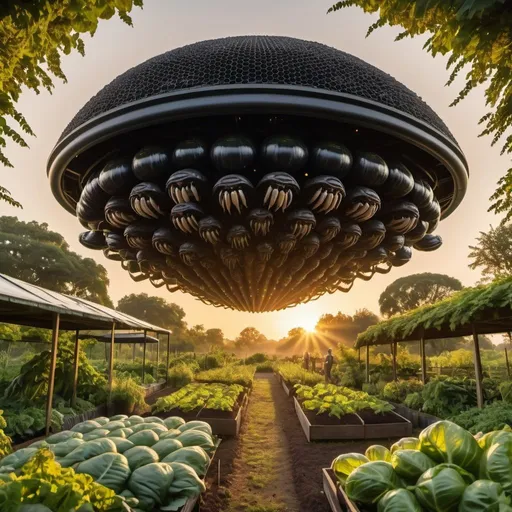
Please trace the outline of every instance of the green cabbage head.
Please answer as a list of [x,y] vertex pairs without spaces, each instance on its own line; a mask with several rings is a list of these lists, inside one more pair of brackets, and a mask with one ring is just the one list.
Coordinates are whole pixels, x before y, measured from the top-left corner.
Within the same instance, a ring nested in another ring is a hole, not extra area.
[[504,432],[502,435],[495,437],[495,442],[491,446],[484,454],[482,458],[480,470],[480,478],[491,480],[500,484],[508,495],[512,497],[512,434]]
[[346,481],[345,489],[349,498],[354,501],[369,504],[378,502],[381,497],[389,491],[403,487],[403,483],[399,477],[395,472],[391,464],[383,461],[376,461],[363,464],[354,470],[348,477]]
[[391,463],[396,473],[401,477],[411,483],[415,483],[422,474],[436,465],[436,463],[421,451],[417,450],[411,450],[407,449],[396,451],[391,458]]
[[199,476],[203,476],[206,472],[210,461],[209,457],[205,450],[198,446],[190,446],[181,448],[171,453],[161,460],[161,462],[169,463],[176,462],[184,463],[194,469]]
[[413,493],[405,489],[398,489],[387,492],[379,501],[377,511],[379,512],[422,512],[422,509]]
[[424,429],[420,434],[420,450],[436,462],[443,463],[452,463],[476,475],[478,474],[480,459],[482,455],[482,450],[473,436],[467,431],[461,427],[449,421],[439,421]]
[[138,468],[132,474],[128,482],[128,488],[135,496],[139,500],[141,508],[151,510],[157,506],[161,505],[166,501],[168,490],[172,483],[174,475],[171,466],[165,463],[151,463]]
[[415,489],[415,494],[417,499],[421,506],[428,510],[439,512],[453,512],[457,510],[457,507],[467,486],[475,481],[472,475],[461,468],[453,464],[441,464],[428,470],[418,479]]
[[406,449],[415,450],[420,450],[420,442],[418,438],[412,437],[406,437],[401,439],[395,443],[391,446],[390,450],[392,454],[397,451]]
[[97,483],[105,486],[113,490],[117,493],[121,492],[124,488],[126,482],[130,475],[130,470],[127,459],[124,455],[117,453],[104,453],[80,463],[76,469],[76,473],[84,473],[92,476]]
[[466,488],[463,494],[459,507],[458,512],[473,512],[479,510],[489,512],[504,512],[507,510],[512,511],[512,508],[508,508],[511,502],[510,498],[506,496],[502,487],[499,483],[493,482],[489,480],[477,480]]
[[338,481],[343,485],[345,484],[346,480],[351,473],[358,467],[370,461],[368,459],[366,456],[359,453],[348,453],[346,454],[342,454],[333,460],[331,467]]
[[365,454],[369,461],[382,461],[391,462],[391,452],[385,447],[381,445],[373,445],[368,447]]

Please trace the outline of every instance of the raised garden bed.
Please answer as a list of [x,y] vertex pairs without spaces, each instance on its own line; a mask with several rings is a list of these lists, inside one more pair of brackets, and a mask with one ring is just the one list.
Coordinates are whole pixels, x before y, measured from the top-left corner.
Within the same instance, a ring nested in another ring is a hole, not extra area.
[[295,393],[293,386],[288,383],[281,377],[281,384],[287,396],[292,397],[296,394]]
[[197,419],[208,423],[211,427],[214,435],[223,436],[233,436],[238,437],[243,416],[247,406],[249,397],[249,393],[244,393],[239,400],[239,405],[232,411],[224,411],[203,409],[185,412],[179,409],[173,409],[165,413],[160,413],[157,415],[163,418],[174,416],[179,416],[188,421]]
[[395,407],[396,412],[409,420],[412,424],[414,428],[419,428],[423,429],[434,423],[441,420],[438,417],[425,413],[409,408],[402,404],[396,403],[392,403]]
[[347,414],[340,419],[324,414],[317,415],[314,411],[305,411],[301,406],[298,400],[294,396],[294,406],[301,425],[308,441],[321,441],[351,439],[378,439],[383,438],[406,437],[412,435],[412,423],[407,419],[393,411],[379,415],[370,410],[364,410],[354,414]]
[[166,384],[165,381],[159,381],[161,382],[157,382],[150,384],[146,384],[143,386],[145,390],[145,396],[147,397],[152,394],[159,391],[164,388]]
[[332,512],[363,512],[354,504],[351,501],[337,482],[334,472],[329,468],[322,469],[324,493],[330,505]]

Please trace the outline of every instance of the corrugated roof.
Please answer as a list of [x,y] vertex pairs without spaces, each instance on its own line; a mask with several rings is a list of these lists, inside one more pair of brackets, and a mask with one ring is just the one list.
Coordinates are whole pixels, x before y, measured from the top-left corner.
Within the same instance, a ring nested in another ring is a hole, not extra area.
[[[120,344],[128,344],[132,343],[143,344],[155,344],[159,342],[158,338],[151,336],[146,335],[146,336],[142,333],[120,333],[116,332],[114,342],[115,345]],[[111,339],[111,333],[104,333],[102,334],[86,334],[80,335],[80,339],[94,339],[101,342],[110,343]]]
[[151,324],[110,308],[83,299],[62,294],[10,277],[4,274],[0,274],[0,322],[47,328],[52,328],[52,313],[60,313],[60,328],[64,330],[91,329],[110,329],[114,320],[118,329],[127,329],[146,330],[161,333],[169,333],[169,330]]

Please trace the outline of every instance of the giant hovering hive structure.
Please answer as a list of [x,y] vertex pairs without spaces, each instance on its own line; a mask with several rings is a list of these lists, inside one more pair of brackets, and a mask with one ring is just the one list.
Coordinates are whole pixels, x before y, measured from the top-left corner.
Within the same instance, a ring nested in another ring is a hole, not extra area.
[[81,109],[63,133],[49,159],[48,172],[53,193],[62,206],[75,215],[86,230],[79,238],[83,246],[102,251],[107,259],[118,261],[134,281],[149,279],[154,286],[190,293],[208,304],[246,311],[273,311],[339,291],[349,291],[357,277],[365,280],[407,263],[416,251],[433,251],[443,243],[435,233],[438,223],[455,209],[465,194],[468,172],[464,155],[444,123],[419,97],[385,73],[348,54],[320,44],[290,38],[249,36],[206,41],[164,53],[124,73],[103,89]]

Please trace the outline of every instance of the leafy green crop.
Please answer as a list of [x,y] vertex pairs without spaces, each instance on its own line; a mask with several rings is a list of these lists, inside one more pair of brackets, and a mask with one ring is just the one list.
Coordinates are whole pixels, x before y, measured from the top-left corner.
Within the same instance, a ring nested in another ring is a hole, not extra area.
[[289,362],[278,363],[278,372],[283,378],[287,382],[293,385],[298,384],[313,386],[323,381],[323,377],[319,374],[307,370],[300,365],[300,364]]
[[331,416],[339,418],[344,415],[353,413],[365,409],[371,409],[376,413],[383,413],[391,411],[394,407],[389,403],[367,394],[361,391],[355,391],[345,387],[338,386],[331,384],[318,384],[313,387],[299,384],[295,385],[296,395],[298,399],[306,410],[314,411],[318,414],[327,413]]
[[225,411],[232,411],[234,408],[240,395],[244,391],[243,387],[237,384],[226,385],[224,384],[200,384],[194,383],[186,386],[168,396],[159,398],[152,409],[152,413],[168,412],[174,409],[178,408],[186,412],[204,408]]
[[398,402],[404,402],[406,396],[410,393],[417,392],[421,392],[424,386],[422,382],[416,379],[409,380],[399,380],[396,382],[391,382],[387,383],[383,390],[382,396],[386,399],[391,401]]
[[450,418],[450,420],[474,434],[481,432],[485,434],[492,431],[501,429],[508,425],[512,425],[512,404],[498,401],[481,409],[474,407]]
[[3,416],[3,412],[4,411],[0,410],[0,459],[11,453],[12,449],[11,441],[10,437],[5,434],[3,429],[6,427],[6,422]]
[[197,382],[212,383],[237,384],[248,388],[252,387],[252,385],[256,368],[254,365],[236,365],[234,364],[223,367],[200,372],[196,374],[195,379]]

